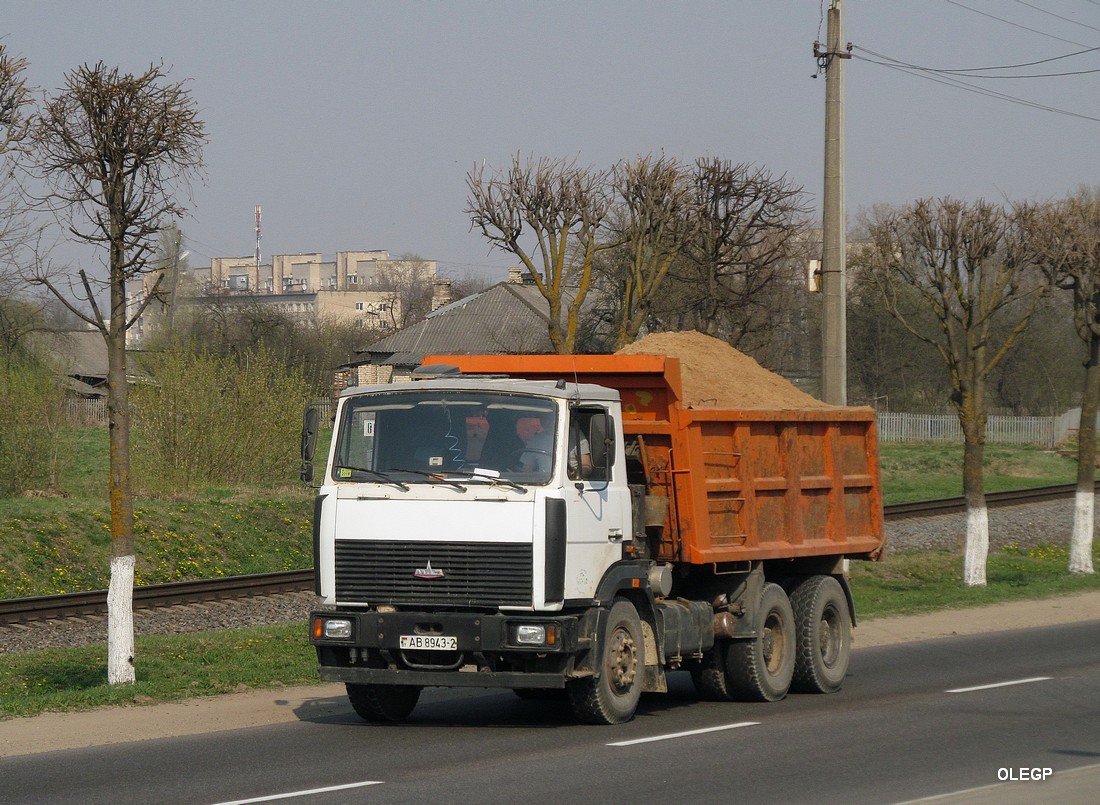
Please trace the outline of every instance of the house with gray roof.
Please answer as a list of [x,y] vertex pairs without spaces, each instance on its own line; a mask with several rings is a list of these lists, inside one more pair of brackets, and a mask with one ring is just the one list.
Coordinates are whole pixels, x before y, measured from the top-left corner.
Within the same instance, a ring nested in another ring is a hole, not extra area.
[[66,378],[66,385],[70,392],[82,397],[105,397],[108,368],[107,348],[102,333],[97,330],[87,330],[47,331],[34,333],[32,340],[36,347],[49,356],[58,373]]
[[[518,273],[513,273],[509,280],[451,303],[434,311],[422,320],[357,352],[359,359],[340,368],[336,385],[343,387],[408,379],[413,369],[420,365],[425,356],[433,354],[547,354],[553,352],[548,333],[548,304],[535,286],[518,281]],[[571,296],[562,301],[568,305]]]

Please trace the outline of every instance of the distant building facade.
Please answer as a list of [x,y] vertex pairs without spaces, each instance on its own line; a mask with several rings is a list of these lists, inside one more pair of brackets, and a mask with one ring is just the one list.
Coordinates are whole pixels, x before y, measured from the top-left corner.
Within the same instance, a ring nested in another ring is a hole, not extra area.
[[[225,307],[266,306],[299,319],[313,321],[329,320],[358,326],[366,330],[392,330],[398,327],[403,315],[399,286],[414,283],[433,287],[433,309],[450,302],[450,281],[438,278],[436,260],[392,260],[385,250],[337,252],[334,260],[326,261],[320,253],[273,255],[270,263],[258,265],[255,257],[213,257],[209,267],[182,269],[174,296],[176,308],[199,305],[219,305]],[[164,307],[154,300],[127,334],[135,345],[165,320]],[[153,271],[133,280],[129,289],[128,308],[131,318],[154,288],[160,272]]]

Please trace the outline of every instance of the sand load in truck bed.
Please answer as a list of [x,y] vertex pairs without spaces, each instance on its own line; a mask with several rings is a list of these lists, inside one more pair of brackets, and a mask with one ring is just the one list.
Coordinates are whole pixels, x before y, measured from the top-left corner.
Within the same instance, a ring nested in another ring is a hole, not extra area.
[[694,331],[656,333],[645,337],[621,349],[617,354],[656,354],[679,358],[684,407],[699,408],[749,408],[788,409],[827,408],[831,407],[797,388],[783,377],[764,368],[752,358],[719,339]]

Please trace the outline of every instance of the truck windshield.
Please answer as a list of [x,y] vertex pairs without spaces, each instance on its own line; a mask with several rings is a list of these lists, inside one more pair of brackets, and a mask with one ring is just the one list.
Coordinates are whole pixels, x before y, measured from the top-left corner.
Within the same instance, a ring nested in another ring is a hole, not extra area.
[[553,401],[530,396],[487,393],[424,390],[374,393],[352,397],[346,401],[338,427],[332,474],[333,480],[406,484],[438,483],[441,478],[461,479],[462,483],[492,483],[495,478],[511,484],[546,484],[552,475],[557,414]]

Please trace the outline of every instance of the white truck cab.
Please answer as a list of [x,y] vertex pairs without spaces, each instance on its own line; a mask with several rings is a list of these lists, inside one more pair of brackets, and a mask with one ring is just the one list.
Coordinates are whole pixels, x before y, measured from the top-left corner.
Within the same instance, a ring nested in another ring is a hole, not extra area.
[[[604,653],[595,636],[607,630],[608,617],[634,612],[616,631],[620,707],[610,709],[587,693],[578,698],[578,713],[600,724],[631,718],[640,693],[644,650],[641,622],[632,607],[613,607],[619,587],[645,596],[648,563],[635,558],[630,537],[632,506],[626,475],[619,392],[596,385],[473,376],[354,388],[344,392],[336,408],[334,433],[315,505],[315,565],[320,607],[311,617],[311,641],[317,648],[321,679],[345,682],[355,711],[368,720],[397,720],[411,713],[424,686],[509,687],[522,694],[549,689],[608,682],[593,666]],[[303,477],[312,476],[312,465],[304,465]]]
[[624,529],[629,529],[630,501],[623,472],[622,442],[607,425],[619,420],[618,392],[600,387],[548,382],[462,378],[359,387],[346,391],[339,401],[328,463],[318,494],[318,561],[320,592],[325,606],[482,606],[501,611],[557,611],[569,600],[591,600],[606,569],[621,559]]

